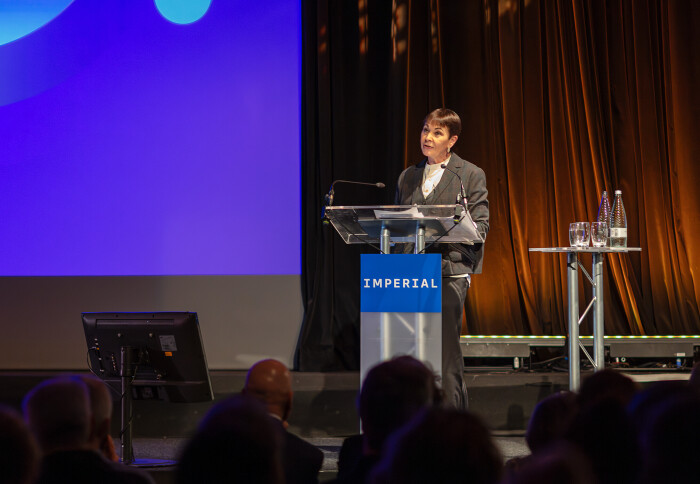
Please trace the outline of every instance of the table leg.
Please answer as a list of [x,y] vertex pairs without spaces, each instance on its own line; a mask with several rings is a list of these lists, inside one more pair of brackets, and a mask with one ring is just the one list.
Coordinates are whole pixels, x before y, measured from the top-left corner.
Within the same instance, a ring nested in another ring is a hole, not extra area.
[[603,276],[603,253],[596,252],[592,254],[593,264],[592,268],[594,285],[593,290],[593,296],[595,299],[593,310],[593,331],[595,372],[605,368],[604,339],[604,311]]
[[568,343],[569,357],[569,385],[570,391],[577,391],[580,386],[580,363],[579,340],[579,328],[578,324],[579,314],[578,273],[577,254],[574,252],[567,252],[567,259],[568,310],[569,339]]

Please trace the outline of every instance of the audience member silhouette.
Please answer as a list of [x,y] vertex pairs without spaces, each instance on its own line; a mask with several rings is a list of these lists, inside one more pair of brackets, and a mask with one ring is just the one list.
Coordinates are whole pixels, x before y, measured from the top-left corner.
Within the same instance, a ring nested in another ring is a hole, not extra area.
[[113,440],[110,434],[111,423],[113,408],[113,404],[109,389],[103,381],[92,375],[81,375],[80,379],[87,385],[89,393],[93,423],[93,429],[90,439],[92,444],[109,460],[115,462],[119,462],[119,457],[116,452]]
[[682,381],[672,380],[655,382],[636,395],[627,407],[628,413],[635,428],[639,434],[639,438],[643,438],[652,417],[657,411],[659,407],[675,396],[690,395],[693,391],[686,381]]
[[254,484],[277,484],[284,483],[281,455],[282,436],[274,424],[263,404],[256,399],[242,395],[235,395],[215,404],[203,419],[197,431],[184,448],[177,467],[176,480],[177,484],[217,484],[221,483]]
[[577,408],[577,394],[570,392],[560,392],[548,396],[537,404],[534,409],[527,427],[525,438],[529,448],[533,454],[549,446],[564,437],[576,414]]
[[689,384],[694,388],[700,389],[700,362],[696,362],[693,366],[689,380]]
[[612,399],[619,403],[623,408],[627,406],[639,390],[638,386],[631,378],[620,372],[612,369],[605,369],[596,372],[583,380],[579,393],[579,405],[583,408],[601,401]]
[[365,482],[372,468],[380,459],[384,444],[390,434],[406,423],[423,408],[441,403],[442,393],[438,387],[434,373],[420,361],[410,356],[401,356],[377,365],[368,372],[362,385],[357,404],[362,426],[363,434],[351,437],[345,440],[341,449],[338,462],[338,483],[361,483]]
[[[548,396],[536,405],[526,431],[526,441],[532,454],[510,465],[502,484],[643,484],[693,482],[697,480],[694,444],[700,432],[700,367],[695,365],[690,383],[677,381],[657,382],[639,393],[633,380],[613,370],[598,371],[584,381],[579,393],[562,392]],[[442,395],[431,370],[411,356],[402,356],[379,364],[369,371],[356,400],[364,434],[346,439],[339,455],[337,483],[409,484],[442,483],[497,484],[504,471],[502,457],[483,422],[471,413],[440,406]],[[105,383],[91,375],[48,379],[31,390],[22,402],[25,422],[17,412],[0,404],[0,484],[106,483],[153,483],[151,476],[110,460],[118,459],[109,433],[113,402]],[[278,360],[262,360],[250,368],[242,394],[227,398],[211,408],[183,450],[176,472],[177,484],[211,483],[278,484],[316,483],[324,455],[319,449],[287,431],[293,396],[289,369]]]
[[526,442],[532,454],[511,458],[505,464],[505,470],[508,475],[516,473],[531,460],[533,456],[543,449],[547,449],[564,438],[578,411],[578,397],[576,393],[564,391],[547,396],[535,406],[527,426],[525,437]]
[[537,453],[522,461],[522,465],[514,472],[510,473],[504,484],[596,484],[596,479],[590,469],[590,463],[583,453],[575,446],[560,441],[550,446],[538,449]]
[[649,420],[648,430],[642,433],[641,443],[644,466],[641,482],[645,484],[668,483],[689,483],[698,481],[697,452],[695,445],[700,434],[700,398],[695,392],[674,395],[656,407]]
[[579,412],[572,423],[566,439],[577,445],[591,462],[593,470],[599,484],[630,484],[635,483],[640,466],[640,453],[637,437],[637,433],[625,409],[617,398],[608,398],[580,408]]
[[0,484],[31,484],[37,476],[39,461],[39,449],[29,429],[19,413],[7,406],[0,405]]
[[89,392],[86,384],[77,377],[62,377],[44,381],[31,390],[24,399],[23,406],[25,417],[43,453],[41,468],[37,484],[70,483],[76,484],[97,482],[106,484],[117,483],[129,483],[140,484],[153,482],[149,476],[136,469],[109,461],[101,454],[95,441],[91,440],[94,430]]
[[243,394],[258,399],[266,405],[268,412],[283,438],[282,445],[282,458],[286,484],[294,484],[317,483],[323,460],[323,453],[318,448],[286,430],[288,425],[287,421],[291,412],[293,395],[291,384],[291,377],[288,368],[280,362],[272,359],[267,359],[259,362],[252,366],[248,372]]
[[469,412],[440,407],[434,407],[425,409],[400,430],[392,435],[388,443],[385,455],[373,471],[370,482],[374,484],[493,484],[499,481],[503,467],[502,458],[499,450],[492,440],[489,431],[479,418]]

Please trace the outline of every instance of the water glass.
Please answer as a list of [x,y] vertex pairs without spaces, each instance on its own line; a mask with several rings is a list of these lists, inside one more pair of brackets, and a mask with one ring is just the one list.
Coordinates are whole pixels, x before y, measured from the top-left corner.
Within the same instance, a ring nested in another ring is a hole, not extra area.
[[607,243],[608,224],[605,222],[591,222],[591,239],[593,247],[605,247]]
[[576,247],[576,241],[577,243],[576,234],[576,223],[570,223],[569,230],[569,236],[570,246],[572,247]]
[[570,224],[569,232],[569,236],[570,242],[571,247],[586,247],[589,245],[590,237],[590,224],[587,222],[576,222]]

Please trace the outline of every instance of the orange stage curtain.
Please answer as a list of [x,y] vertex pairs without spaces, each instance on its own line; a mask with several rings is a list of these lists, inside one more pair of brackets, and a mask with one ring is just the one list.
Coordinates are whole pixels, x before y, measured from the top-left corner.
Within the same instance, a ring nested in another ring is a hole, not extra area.
[[[606,256],[605,286],[607,334],[687,334],[700,332],[700,259],[698,255],[700,194],[700,137],[692,133],[700,120],[698,100],[700,3],[685,1],[500,1],[478,2],[447,1],[417,2],[404,2],[408,16],[404,59],[407,116],[405,138],[412,141],[418,136],[415,128],[427,111],[438,106],[452,107],[466,121],[456,151],[486,170],[491,204],[491,229],[486,246],[484,274],[474,278],[467,305],[467,332],[473,334],[566,334],[566,256],[528,252],[529,247],[568,246],[568,224],[573,221],[595,221],[602,190],[621,189],[628,219],[629,246],[642,247],[642,254]],[[417,143],[405,152],[406,166],[419,158]],[[582,297],[591,298],[590,285],[582,279]],[[590,270],[590,258],[584,255],[581,262]],[[590,322],[581,330],[590,331]]]

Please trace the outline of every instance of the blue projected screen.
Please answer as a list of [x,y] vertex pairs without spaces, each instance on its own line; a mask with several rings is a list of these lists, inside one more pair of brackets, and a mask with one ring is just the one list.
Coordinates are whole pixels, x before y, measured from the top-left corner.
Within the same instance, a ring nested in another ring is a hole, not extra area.
[[127,0],[2,0],[0,6],[0,276],[300,274],[300,4],[298,0]]

